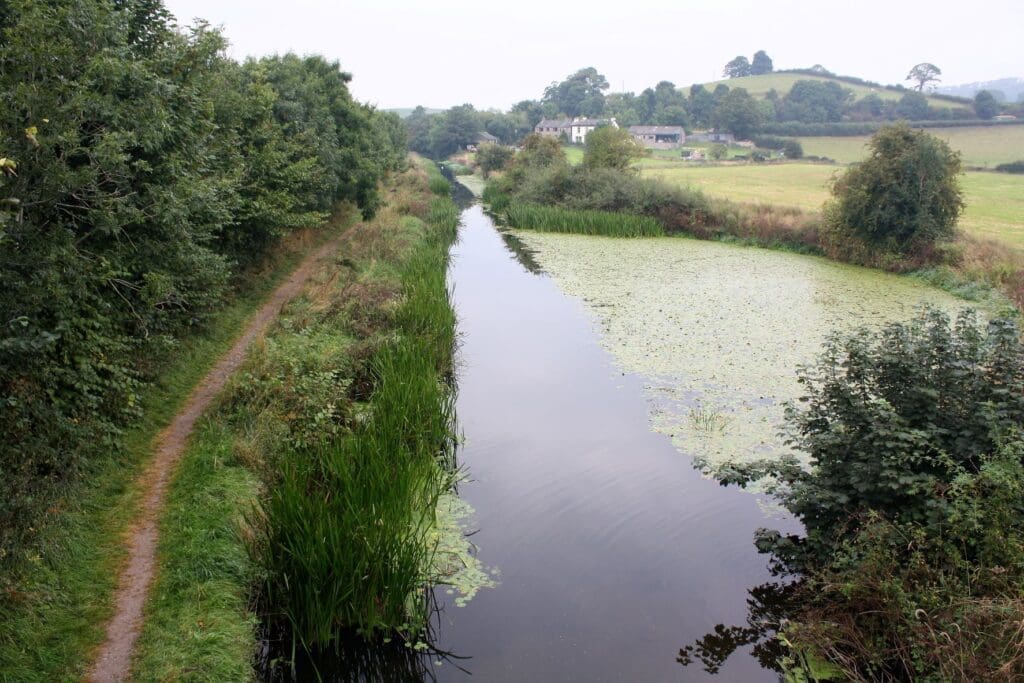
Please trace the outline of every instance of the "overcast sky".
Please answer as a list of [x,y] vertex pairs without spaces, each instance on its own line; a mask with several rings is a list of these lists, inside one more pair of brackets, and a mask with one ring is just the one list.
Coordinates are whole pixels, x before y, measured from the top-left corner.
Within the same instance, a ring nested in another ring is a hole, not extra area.
[[481,108],[507,108],[519,100],[539,98],[546,85],[588,65],[607,76],[613,90],[639,91],[664,79],[681,86],[720,78],[723,65],[733,57],[765,49],[778,68],[800,68],[819,63],[834,72],[889,84],[902,82],[911,66],[925,60],[943,69],[942,83],[949,85],[1007,77],[1024,77],[1024,0],[983,0],[967,3],[944,0],[861,0],[853,3],[830,0],[637,0],[615,3],[527,0],[511,3],[482,0],[377,0],[371,3],[338,0],[164,0],[183,25],[198,16],[224,28],[235,58],[284,52],[319,53],[339,61],[354,77],[351,90],[358,99],[386,108],[421,105],[443,108],[467,102]]

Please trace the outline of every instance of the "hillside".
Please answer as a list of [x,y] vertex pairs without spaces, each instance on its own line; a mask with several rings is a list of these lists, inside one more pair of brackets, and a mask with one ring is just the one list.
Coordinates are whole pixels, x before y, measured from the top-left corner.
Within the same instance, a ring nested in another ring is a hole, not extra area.
[[[899,100],[906,91],[890,86],[873,87],[849,82],[840,77],[833,77],[825,75],[810,75],[803,73],[777,71],[767,74],[719,80],[703,84],[706,89],[713,90],[720,82],[732,88],[743,87],[754,97],[763,97],[774,88],[780,96],[785,95],[798,80],[836,81],[844,88],[853,91],[858,99],[873,93],[885,100]],[[928,97],[929,105],[936,107],[946,107],[963,106],[967,103],[957,103],[944,98]]]
[[1020,101],[1024,96],[1024,78],[1016,77],[970,83],[952,86],[939,87],[938,92],[950,95],[973,98],[980,90],[987,90],[993,93],[997,99],[1003,99],[1008,102]]

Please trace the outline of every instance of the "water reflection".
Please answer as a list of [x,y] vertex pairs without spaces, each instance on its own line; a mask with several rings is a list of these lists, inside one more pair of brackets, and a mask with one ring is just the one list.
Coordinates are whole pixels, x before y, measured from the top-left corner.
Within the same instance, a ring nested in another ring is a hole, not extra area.
[[469,658],[435,648],[436,630],[441,623],[443,609],[437,604],[432,591],[425,597],[431,604],[432,616],[426,630],[417,637],[406,640],[397,635],[367,638],[353,631],[343,633],[330,647],[308,652],[293,644],[286,629],[272,629],[264,627],[256,664],[263,680],[269,683],[290,683],[315,680],[330,683],[380,682],[385,683],[428,682],[432,683],[438,680],[436,672],[442,666],[468,672],[461,663]]
[[714,675],[719,674],[727,659],[740,649],[750,647],[751,653],[765,669],[782,672],[779,662],[787,651],[777,635],[792,613],[795,595],[799,588],[799,582],[787,581],[776,581],[764,583],[748,590],[748,613],[745,626],[718,624],[714,629],[691,644],[680,648],[677,660],[684,668],[700,662],[705,672]]

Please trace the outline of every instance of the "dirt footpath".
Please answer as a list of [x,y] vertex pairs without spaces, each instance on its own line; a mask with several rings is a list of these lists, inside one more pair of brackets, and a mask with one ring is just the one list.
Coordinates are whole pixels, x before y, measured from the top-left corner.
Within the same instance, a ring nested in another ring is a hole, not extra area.
[[119,579],[115,595],[115,612],[107,627],[106,636],[86,680],[103,683],[125,680],[129,678],[134,647],[143,626],[143,611],[155,571],[158,540],[158,524],[164,504],[167,486],[197,421],[241,364],[252,341],[263,333],[276,318],[284,304],[299,293],[319,262],[337,252],[342,241],[338,238],[328,243],[306,258],[260,309],[231,348],[197,386],[167,428],[158,435],[155,444],[155,457],[142,476],[143,501],[139,515],[127,533],[128,561]]

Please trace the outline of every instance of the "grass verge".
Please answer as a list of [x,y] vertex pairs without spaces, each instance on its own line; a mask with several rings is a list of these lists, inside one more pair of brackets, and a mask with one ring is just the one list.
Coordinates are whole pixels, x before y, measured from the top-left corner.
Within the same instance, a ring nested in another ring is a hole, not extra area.
[[428,198],[438,184],[423,165],[390,180],[385,201],[375,220],[350,229],[337,258],[314,274],[302,295],[291,302],[216,402],[184,456],[161,523],[160,567],[133,671],[139,680],[240,680],[252,677],[259,614],[279,633],[309,647],[329,642],[342,627],[361,627],[366,630],[413,625],[436,544],[435,507],[452,482],[452,467],[443,457],[451,443],[452,392],[442,378],[450,373],[455,323],[445,284],[446,247],[454,237],[458,214],[448,198]]
[[346,212],[338,215],[327,230],[299,232],[283,241],[279,250],[260,267],[247,273],[237,288],[238,293],[201,334],[182,342],[171,361],[142,394],[143,419],[124,435],[124,449],[95,464],[52,510],[47,527],[40,530],[36,553],[29,559],[31,569],[0,606],[0,682],[80,679],[89,663],[91,651],[103,640],[105,624],[112,613],[112,594],[125,553],[124,534],[136,510],[139,493],[134,484],[151,454],[154,437],[168,424],[193,389],[230,345],[269,292],[292,271],[305,254],[334,235],[350,214]]

